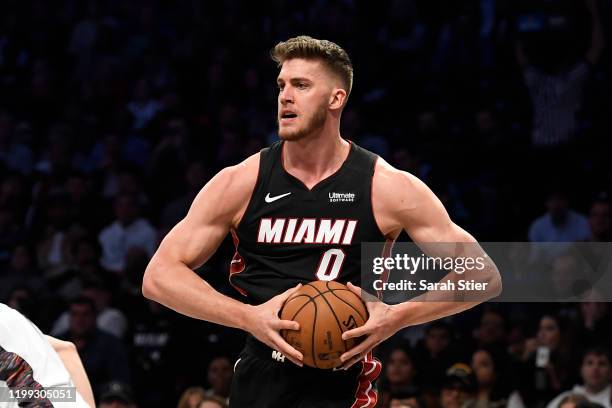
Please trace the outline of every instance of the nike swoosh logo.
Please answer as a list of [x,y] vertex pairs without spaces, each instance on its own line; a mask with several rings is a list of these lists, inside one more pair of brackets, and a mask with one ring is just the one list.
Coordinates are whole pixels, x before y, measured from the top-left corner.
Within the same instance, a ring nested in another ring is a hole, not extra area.
[[275,201],[285,197],[291,194],[291,192],[290,192],[283,194],[272,197],[271,198],[270,193],[267,194],[265,198],[265,202],[267,203],[271,203]]

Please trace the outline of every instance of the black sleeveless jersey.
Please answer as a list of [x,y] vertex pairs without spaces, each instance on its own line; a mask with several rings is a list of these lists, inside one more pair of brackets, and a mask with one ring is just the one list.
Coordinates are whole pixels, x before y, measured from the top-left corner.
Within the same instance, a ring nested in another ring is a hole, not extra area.
[[358,286],[361,282],[361,242],[383,242],[385,239],[374,218],[371,197],[373,174],[377,156],[353,143],[346,159],[338,171],[320,182],[310,190],[299,180],[284,169],[282,151],[284,142],[280,141],[261,151],[258,178],[248,206],[238,227],[232,233],[236,249],[230,268],[230,282],[244,295],[250,304],[260,304],[298,284],[318,280],[333,280],[344,283],[349,281]]

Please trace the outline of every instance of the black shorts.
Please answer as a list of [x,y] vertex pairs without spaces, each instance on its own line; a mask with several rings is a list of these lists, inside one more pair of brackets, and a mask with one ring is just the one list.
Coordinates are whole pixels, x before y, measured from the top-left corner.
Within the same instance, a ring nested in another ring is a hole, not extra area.
[[376,405],[377,395],[372,383],[380,374],[382,367],[381,363],[370,355],[360,363],[355,364],[348,370],[325,370],[306,367],[298,367],[283,356],[249,335],[245,347],[235,365],[230,398],[230,408],[371,408]]

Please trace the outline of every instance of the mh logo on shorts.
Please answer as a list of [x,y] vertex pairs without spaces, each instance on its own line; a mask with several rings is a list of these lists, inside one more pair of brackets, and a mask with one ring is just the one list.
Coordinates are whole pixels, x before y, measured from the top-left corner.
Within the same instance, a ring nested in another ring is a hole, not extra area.
[[354,202],[356,195],[353,193],[328,192],[329,202]]
[[272,350],[272,359],[274,359],[278,362],[285,362],[285,356],[280,352],[276,350]]

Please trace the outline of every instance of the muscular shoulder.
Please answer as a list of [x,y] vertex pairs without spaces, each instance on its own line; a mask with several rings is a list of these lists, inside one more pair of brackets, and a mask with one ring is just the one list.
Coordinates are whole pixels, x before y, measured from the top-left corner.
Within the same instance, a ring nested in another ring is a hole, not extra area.
[[224,168],[211,179],[202,189],[195,199],[190,210],[190,213],[204,209],[216,217],[220,217],[232,226],[237,225],[246,209],[257,180],[259,168],[260,153],[256,153],[238,164]]
[[372,198],[374,215],[381,230],[386,236],[396,237],[405,226],[406,220],[410,218],[412,214],[416,214],[424,206],[431,204],[433,194],[423,182],[410,173],[395,168],[383,159],[379,158],[376,163],[372,190]]

